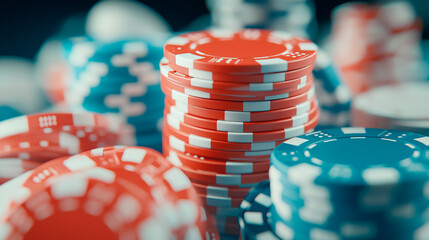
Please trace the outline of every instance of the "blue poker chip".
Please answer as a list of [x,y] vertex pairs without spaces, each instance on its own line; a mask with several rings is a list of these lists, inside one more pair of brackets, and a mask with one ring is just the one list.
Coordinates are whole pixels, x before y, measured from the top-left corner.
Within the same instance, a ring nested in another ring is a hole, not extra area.
[[[352,217],[348,219],[339,218],[330,220],[337,223],[332,227],[321,225],[313,224],[303,221],[301,217],[304,213],[299,214],[292,210],[293,216],[286,220],[280,216],[281,208],[283,205],[276,206],[272,199],[269,180],[262,182],[249,192],[240,206],[239,223],[241,230],[241,239],[247,240],[254,239],[283,239],[296,240],[353,239],[393,239],[397,240],[404,239],[411,239],[412,236],[421,236],[428,231],[424,229],[424,225],[428,221],[420,218],[412,219],[408,218],[400,219],[397,216],[388,218],[384,216],[383,222],[374,219],[358,221],[362,219]],[[325,210],[320,204],[309,212],[314,218],[318,215],[322,217]],[[415,206],[420,207],[427,206],[428,201]],[[404,208],[410,204],[403,204]],[[287,211],[291,211],[286,206]]]
[[[286,173],[290,177],[300,177],[299,181],[327,186],[375,186],[390,185],[395,186],[401,182],[417,182],[428,180],[427,172],[429,168],[429,156],[425,154],[429,149],[429,137],[413,133],[391,130],[360,128],[335,128],[307,134],[286,141],[275,148],[271,155],[272,165]],[[309,174],[301,174],[304,172]]]
[[271,183],[270,190],[270,198],[272,205],[266,214],[266,221],[277,236],[286,236],[292,239],[411,239],[416,236],[428,236],[426,226],[429,220],[424,214],[429,203],[429,199],[425,193],[429,179],[428,171],[429,163],[429,137],[409,132],[378,129],[352,128],[337,128],[310,133],[290,139],[279,145],[272,153],[269,175]]
[[135,138],[138,146],[153,146],[159,150],[161,139],[146,140],[140,136],[144,132],[161,132],[164,104],[164,95],[160,86],[159,62],[163,56],[163,42],[167,39],[132,39],[109,42],[98,41],[88,37],[79,37],[70,39],[64,41],[63,46],[66,58],[72,71],[66,95],[66,101],[70,108],[100,113],[109,113],[116,114],[134,127],[136,135],[131,137]]
[[313,73],[314,77],[318,79],[322,82],[324,90],[329,93],[333,93],[338,87],[342,85],[342,81],[340,77],[340,75],[331,61],[329,55],[325,52],[323,50],[319,49],[316,61],[314,65]]
[[280,239],[272,229],[268,221],[267,215],[272,205],[272,202],[270,196],[270,184],[269,180],[265,180],[253,188],[244,199],[240,206],[240,212],[238,217],[238,221],[240,226],[241,235],[241,239],[245,240],[264,239],[268,240],[273,239],[277,240]]

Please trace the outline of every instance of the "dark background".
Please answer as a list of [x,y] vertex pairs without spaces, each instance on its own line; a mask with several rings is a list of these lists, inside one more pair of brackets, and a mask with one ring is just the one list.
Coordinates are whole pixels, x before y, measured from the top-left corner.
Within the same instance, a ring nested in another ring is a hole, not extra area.
[[[33,58],[42,43],[56,32],[63,21],[70,16],[78,14],[86,14],[89,10],[97,1],[95,0],[75,0],[39,1],[7,0],[2,2],[0,9],[0,56],[6,55]],[[181,30],[198,17],[209,12],[205,4],[205,0],[139,0],[156,10],[167,20],[174,30]],[[339,0],[315,0],[316,12],[316,16],[319,22],[324,22],[329,21],[331,10],[339,4],[351,1]],[[426,10],[428,6],[420,6],[427,0],[414,0],[413,3],[418,11],[420,16],[428,15]]]

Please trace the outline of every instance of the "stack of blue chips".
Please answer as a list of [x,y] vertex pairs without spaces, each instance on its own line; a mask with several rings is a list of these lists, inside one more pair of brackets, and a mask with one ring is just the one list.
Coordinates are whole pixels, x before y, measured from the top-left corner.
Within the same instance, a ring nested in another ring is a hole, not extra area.
[[217,28],[230,29],[235,30],[245,28],[255,28],[276,30],[289,32],[299,36],[312,39],[317,31],[317,22],[315,18],[315,12],[313,0],[207,0],[207,5],[211,13],[213,27]]
[[321,111],[319,123],[316,129],[321,129],[339,127],[345,127],[350,126],[351,117],[351,112],[350,112],[352,96],[346,85],[342,79],[340,74],[333,64],[328,54],[320,48],[318,54],[313,71],[314,81],[317,97]]
[[123,135],[129,138],[124,139],[123,144],[149,147],[161,151],[162,147],[162,134],[164,98],[160,85],[159,62],[163,55],[163,45],[164,39],[135,39],[112,42],[100,42],[87,37],[71,38],[64,42],[65,55],[70,67],[70,78],[67,82],[66,103],[73,112],[81,110],[115,115],[121,117],[128,125],[127,131]]
[[271,156],[270,181],[262,182],[250,192],[241,205],[239,219],[242,239],[297,239],[301,240],[384,239],[394,240],[413,239],[426,239],[429,234],[429,218],[425,213],[429,208],[429,197],[426,190],[429,183],[429,137],[413,133],[392,130],[357,128],[335,128],[307,134],[285,141],[274,150]]

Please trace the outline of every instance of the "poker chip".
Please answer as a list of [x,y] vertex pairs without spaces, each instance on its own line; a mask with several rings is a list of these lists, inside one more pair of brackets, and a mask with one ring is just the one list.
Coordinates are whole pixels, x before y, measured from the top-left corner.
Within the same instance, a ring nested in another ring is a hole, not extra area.
[[[261,73],[284,72],[301,68],[313,64],[315,59],[317,50],[317,46],[309,40],[304,39],[282,32],[258,30],[248,29],[250,30],[234,31],[216,30],[196,32],[182,35],[169,39],[164,47],[165,57],[174,64],[184,67],[208,71],[234,73]],[[249,49],[255,52],[249,53]]]
[[313,130],[317,125],[319,117],[317,114],[316,117],[307,123],[303,125],[299,126],[275,131],[263,132],[250,133],[228,132],[221,132],[195,127],[182,122],[169,116],[166,116],[166,124],[172,127],[182,131],[195,133],[196,135],[212,139],[226,142],[243,143],[266,142],[286,139],[303,134],[304,133]]
[[[244,199],[240,206],[239,222],[241,231],[241,239],[397,239],[425,239],[427,221],[423,213],[427,206],[428,199],[424,192],[429,179],[426,173],[429,166],[427,163],[428,137],[410,132],[380,129],[360,128],[334,128],[305,134],[285,141],[273,150],[269,175],[270,181],[263,182],[253,188]],[[412,208],[412,214],[404,210]]]
[[[271,227],[268,219],[269,211],[272,206],[271,196],[270,191],[270,182],[267,180],[258,184],[244,199],[240,206],[240,211],[238,221],[241,230],[240,233],[241,239],[281,239]],[[293,231],[291,228],[292,235],[284,239],[293,239]],[[289,230],[287,227],[283,230]]]
[[[41,236],[52,223],[51,219],[62,219],[68,217],[69,221],[59,221],[58,230],[51,233],[53,238],[60,238],[66,233],[65,239],[86,236],[93,233],[95,237],[101,236],[105,239],[116,239],[120,236],[133,236],[137,239],[164,236],[160,238],[183,238],[191,236],[201,239],[219,239],[213,218],[205,213],[200,206],[198,196],[185,174],[166,160],[161,154],[148,148],[116,146],[96,149],[76,155],[50,161],[27,173],[1,186],[0,191],[3,196],[0,203],[0,226],[8,231],[4,234],[23,234],[20,236]],[[23,212],[35,220],[30,231],[24,232],[18,224]],[[37,218],[38,208],[51,205],[53,210],[49,218]],[[74,208],[76,201],[91,203],[93,213],[87,211],[83,203]],[[70,221],[84,224],[78,231],[70,225]],[[145,221],[155,221],[155,225],[149,224],[147,229],[143,226]],[[76,191],[63,191],[66,184]],[[113,231],[108,230],[113,222],[116,226]],[[69,209],[64,206],[66,202],[71,204]],[[86,229],[97,229],[94,233]],[[112,222],[103,220],[112,218]],[[128,208],[123,208],[124,203]],[[149,226],[158,227],[153,229]],[[69,234],[73,228],[74,232]]]
[[238,111],[251,112],[266,111],[282,109],[292,107],[307,101],[313,98],[314,94],[314,88],[310,88],[308,92],[294,96],[290,97],[287,93],[283,99],[269,100],[241,101],[229,101],[203,98],[190,95],[162,86],[163,91],[167,97],[176,102],[180,102],[204,108],[222,110]]
[[[286,98],[293,97],[300,95],[306,92],[313,87],[311,81],[303,86],[299,86],[298,85],[299,89],[294,89],[290,91],[289,89],[281,90],[274,92],[270,92],[274,95],[269,95],[262,92],[249,92],[250,96],[237,92],[233,93],[229,92],[230,93],[220,94],[192,89],[172,84],[164,84],[162,88],[164,90],[172,90],[180,92],[195,97],[199,97],[209,99],[225,101],[266,101],[282,99]],[[160,78],[162,83],[168,81],[163,77]]]
[[174,155],[175,159],[181,162],[176,164],[186,165],[192,169],[207,171],[213,171],[221,173],[232,174],[245,174],[262,172],[266,172],[269,168],[269,164],[265,162],[252,162],[230,161],[221,161],[203,157],[200,157],[196,155],[192,155],[192,156],[188,153],[183,154],[170,148],[166,142],[164,145],[164,151],[170,155]]
[[[102,115],[90,113],[39,113],[41,114],[26,115],[10,119],[0,122],[1,135],[0,138],[0,158],[19,158],[25,160],[43,163],[49,160],[78,153],[84,151],[102,146],[114,145],[118,143],[122,130],[122,123],[117,119]],[[17,160],[17,164],[21,161]]]
[[173,105],[182,112],[190,114],[195,116],[202,115],[209,119],[223,120],[227,121],[248,122],[259,122],[271,120],[279,120],[284,118],[291,117],[302,114],[308,111],[316,105],[315,97],[310,100],[289,108],[285,108],[276,110],[259,112],[239,111],[218,110],[199,107],[176,101],[175,104],[171,101],[166,100],[166,105]]
[[[65,54],[70,70],[65,96],[66,104],[74,111],[87,111],[115,115],[122,119],[129,131],[127,140],[120,144],[144,146],[160,149],[162,145],[161,136],[163,116],[164,96],[160,87],[159,62],[163,55],[162,43],[166,40],[157,36],[143,38],[102,41],[93,39],[89,37],[78,37],[65,40],[63,46]],[[149,135],[154,138],[145,138]]]
[[315,107],[306,113],[288,118],[286,118],[279,120],[260,122],[236,122],[221,120],[215,120],[203,118],[184,113],[179,110],[174,106],[166,105],[166,110],[165,115],[170,115],[174,118],[179,119],[180,121],[192,126],[208,129],[225,132],[260,132],[273,131],[277,129],[282,129],[289,128],[305,124],[306,123],[317,115],[318,111],[318,107]]
[[261,74],[232,74],[199,70],[179,66],[163,58],[161,61],[161,70],[166,62],[170,66],[174,66],[174,68],[164,68],[165,70],[169,69],[169,74],[163,74],[171,78],[171,70],[173,70],[175,76],[180,76],[179,79],[183,78],[187,79],[187,76],[204,80],[209,80],[216,81],[217,83],[221,82],[234,83],[243,83],[247,84],[252,83],[270,83],[283,82],[289,80],[297,79],[303,76],[307,76],[312,73],[313,66],[309,66],[298,69],[285,72],[281,72]]
[[267,142],[243,143],[234,143],[219,141],[208,138],[203,137],[193,134],[188,134],[183,131],[178,131],[166,124],[164,132],[165,130],[168,134],[172,135],[176,138],[189,144],[195,146],[210,149],[216,149],[234,151],[234,150],[241,151],[256,151],[269,150],[274,148],[274,147],[282,142],[282,140]]
[[179,35],[167,41],[164,47],[165,57],[160,63],[161,79],[161,88],[165,95],[163,139],[163,151],[168,160],[181,169],[191,180],[206,210],[214,216],[221,234],[239,234],[239,227],[236,214],[241,201],[246,195],[251,187],[268,178],[269,158],[273,149],[287,139],[312,131],[316,127],[320,115],[311,73],[318,49],[311,41],[286,33],[265,30],[245,29],[236,31],[224,30],[210,30]]
[[317,129],[320,129],[336,127],[346,127],[350,126],[350,106],[352,97],[347,85],[344,83],[344,79],[340,72],[336,68],[332,62],[328,53],[321,49],[319,49],[313,72],[314,78],[313,76],[317,99],[321,110],[319,123]]
[[247,82],[240,83],[236,83],[217,81],[202,79],[192,77],[179,73],[175,71],[169,66],[169,62],[167,60],[163,59],[160,64],[160,70],[163,77],[174,83],[174,85],[180,85],[184,87],[189,87],[204,91],[208,91],[212,93],[227,94],[241,94],[246,95],[257,94],[261,92],[266,95],[277,90],[286,89],[290,91],[296,90],[305,85],[308,80],[311,79],[311,75],[305,75],[299,78],[289,80],[289,79],[282,82],[266,83],[251,83]]
[[429,101],[427,93],[429,86],[427,83],[405,83],[400,85],[390,86],[378,87],[356,97],[352,105],[352,120],[354,126],[382,128],[402,130],[406,130],[427,135],[428,131],[429,107],[423,103]]
[[[422,21],[417,15],[413,6],[407,2],[402,1],[398,2],[372,4],[358,3],[348,3],[336,7],[333,12],[332,54],[334,62],[338,68],[351,92],[356,96],[378,86],[420,81],[422,77],[419,68],[421,57],[420,45],[422,29]],[[360,40],[356,44],[356,39]],[[407,49],[403,51],[397,49]]]

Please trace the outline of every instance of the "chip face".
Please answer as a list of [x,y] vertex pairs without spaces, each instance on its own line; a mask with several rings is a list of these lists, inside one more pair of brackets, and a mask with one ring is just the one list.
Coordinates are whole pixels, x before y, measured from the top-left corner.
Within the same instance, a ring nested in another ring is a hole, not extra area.
[[312,64],[315,60],[317,50],[317,46],[309,40],[302,39],[286,33],[252,29],[237,31],[217,30],[198,32],[182,35],[173,38],[168,41],[164,47],[165,55],[169,62],[179,66],[205,71],[254,74],[259,73],[263,73],[284,72],[301,68]]
[[[288,140],[281,144],[273,151],[272,158],[273,164],[285,170],[292,177],[300,171],[309,172],[305,176],[301,176],[300,181],[309,181],[329,185],[335,184],[356,185],[383,185],[396,184],[400,181],[419,181],[424,178],[424,173],[427,166],[425,153],[429,148],[429,138],[418,134],[391,130],[359,128],[340,128],[323,130]],[[338,172],[335,176],[334,171]]]

